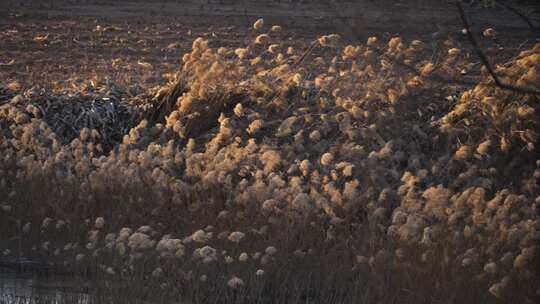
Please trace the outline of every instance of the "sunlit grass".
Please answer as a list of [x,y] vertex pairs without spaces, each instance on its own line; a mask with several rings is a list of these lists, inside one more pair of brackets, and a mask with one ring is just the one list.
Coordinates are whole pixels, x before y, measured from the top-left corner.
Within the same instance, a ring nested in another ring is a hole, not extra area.
[[[344,45],[337,34],[321,37],[301,52],[274,36],[279,27],[257,20],[253,26],[253,41],[242,48],[210,47],[207,40],[195,38],[191,52],[185,54],[175,80],[155,92],[143,92],[123,105],[140,114],[121,139],[110,140],[110,126],[73,118],[69,135],[60,134],[46,119],[55,113],[41,110],[48,97],[17,86],[4,89],[12,97],[0,106],[0,248],[5,259],[22,256],[37,257],[46,262],[35,269],[49,275],[74,276],[96,282],[93,293],[125,303],[134,298],[155,302],[224,303],[495,303],[500,300],[532,304],[538,292],[538,242],[540,238],[538,136],[538,96],[517,94],[496,88],[485,74],[477,85],[454,97],[450,89],[433,80],[432,75],[457,76],[470,64],[464,51],[452,39],[445,42],[437,63],[432,60],[434,50],[420,40],[408,42],[398,36],[385,41],[372,37],[360,45]],[[507,81],[538,87],[540,63],[539,44],[497,69]],[[110,95],[98,93],[105,83],[96,83],[91,96],[110,99]],[[100,148],[106,139],[111,149]],[[420,71],[418,75],[402,64]]]

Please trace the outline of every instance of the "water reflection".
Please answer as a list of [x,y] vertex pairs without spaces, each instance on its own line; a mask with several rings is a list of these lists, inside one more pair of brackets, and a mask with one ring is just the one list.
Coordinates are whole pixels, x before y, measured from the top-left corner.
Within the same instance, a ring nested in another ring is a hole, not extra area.
[[74,282],[66,281],[45,279],[24,274],[19,274],[12,272],[8,272],[0,270],[0,304],[22,304],[47,303],[54,304],[67,303],[88,304],[92,302],[91,297],[87,294],[82,292],[76,288]]

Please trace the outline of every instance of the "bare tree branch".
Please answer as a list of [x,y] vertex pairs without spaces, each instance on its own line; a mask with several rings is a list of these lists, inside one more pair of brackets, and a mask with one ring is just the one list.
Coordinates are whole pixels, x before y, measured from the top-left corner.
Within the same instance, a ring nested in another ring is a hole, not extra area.
[[484,65],[497,86],[504,89],[519,93],[526,94],[540,95],[540,91],[532,89],[520,87],[508,84],[502,83],[496,74],[494,70],[490,64],[487,58],[480,48],[478,44],[473,35],[471,28],[467,19],[463,8],[460,1],[456,1],[456,5],[467,36],[471,44],[476,52],[482,63]]
[[521,18],[528,24],[529,28],[534,30],[538,30],[538,28],[532,23],[530,19],[518,10],[515,8],[501,1],[497,0],[495,2],[513,13]]
[[[423,75],[420,70],[413,65],[409,64],[397,59],[386,56],[383,51],[373,48],[372,50],[380,57],[384,57],[389,60],[395,64],[404,68],[408,70],[417,76],[427,79],[435,83],[444,84],[454,84],[466,86],[474,86],[478,85],[478,81],[476,81],[465,79],[451,78],[438,74],[434,73],[427,76]],[[332,7],[338,17],[335,20],[339,21],[339,26],[343,28],[339,30],[346,31],[349,33],[351,37],[359,42],[361,40],[357,33],[343,20],[347,20],[343,15],[341,9],[337,5],[333,5]],[[485,84],[490,86],[493,84]]]

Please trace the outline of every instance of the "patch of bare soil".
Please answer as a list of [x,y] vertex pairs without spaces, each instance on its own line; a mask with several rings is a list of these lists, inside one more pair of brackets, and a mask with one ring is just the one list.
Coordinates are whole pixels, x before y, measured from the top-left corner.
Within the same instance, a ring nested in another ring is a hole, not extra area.
[[[0,6],[0,41],[0,77],[8,82],[16,80],[25,85],[42,85],[64,89],[94,80],[105,80],[120,84],[150,87],[167,82],[183,53],[189,50],[192,42],[196,37],[204,37],[216,45],[230,46],[243,45],[255,35],[249,26],[257,17],[263,17],[269,23],[282,25],[284,30],[280,35],[285,39],[296,41],[300,46],[322,34],[337,33],[352,43],[364,42],[371,35],[390,37],[396,35],[438,43],[450,36],[465,40],[460,34],[461,24],[454,7],[446,3],[429,1],[402,2],[398,1],[319,2],[243,1],[171,1],[146,3],[141,1],[62,1],[1,1]],[[510,12],[498,9],[470,6],[466,8],[475,28],[480,31],[488,27],[494,27],[499,34],[497,38],[481,42],[489,56],[508,58],[538,41],[538,31],[531,31],[521,19]]]

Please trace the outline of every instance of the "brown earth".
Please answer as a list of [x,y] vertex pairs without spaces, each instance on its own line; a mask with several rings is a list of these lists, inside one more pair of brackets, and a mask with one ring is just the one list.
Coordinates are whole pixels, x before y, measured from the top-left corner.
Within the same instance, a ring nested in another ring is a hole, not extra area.
[[[285,2],[248,0],[238,1],[183,0],[148,3],[140,1],[81,0],[69,1],[62,0],[22,1],[0,1],[0,78],[3,82],[18,81],[26,86],[38,85],[64,89],[94,80],[109,80],[118,84],[148,87],[163,84],[178,66],[182,54],[187,51],[196,37],[210,38],[211,45],[240,46],[257,35],[250,27],[254,20],[263,16],[267,25],[280,24],[285,30],[278,35],[301,45],[323,34],[339,33],[349,42],[363,41],[371,35],[389,37],[397,35],[412,39],[421,39],[435,43],[449,36],[466,41],[460,33],[462,27],[455,7],[445,1],[357,1],[352,3],[324,1]],[[495,63],[512,56],[539,41],[539,32],[529,30],[526,23],[509,11],[478,6],[467,6],[467,12],[477,32],[492,26],[498,33],[497,39],[479,40]]]

